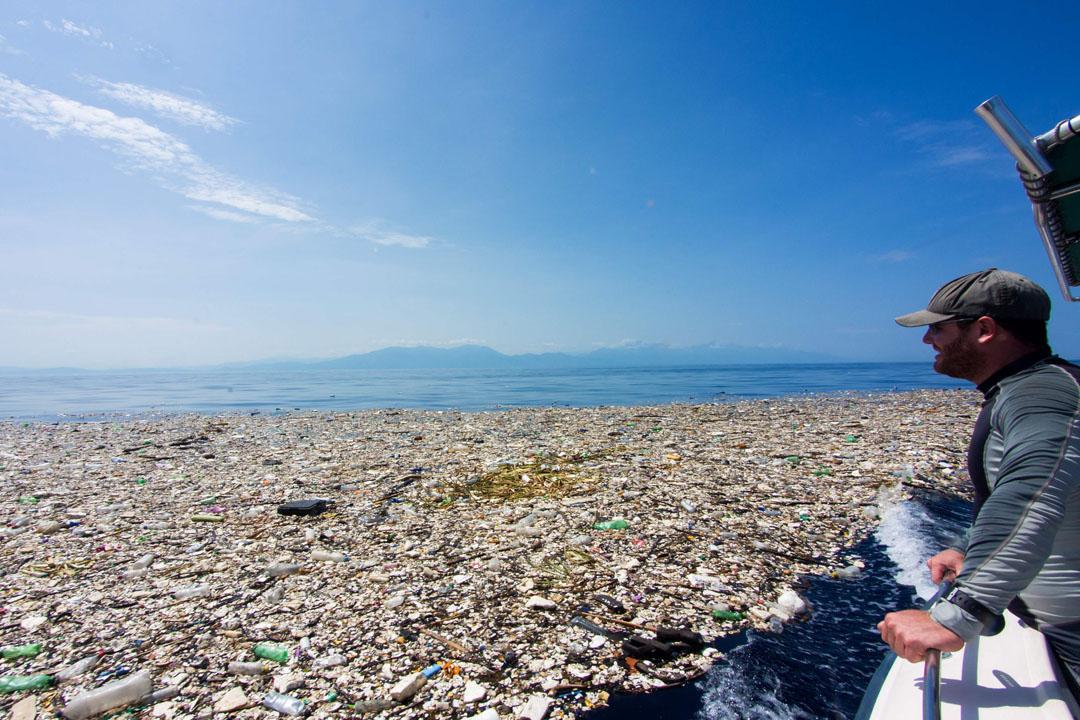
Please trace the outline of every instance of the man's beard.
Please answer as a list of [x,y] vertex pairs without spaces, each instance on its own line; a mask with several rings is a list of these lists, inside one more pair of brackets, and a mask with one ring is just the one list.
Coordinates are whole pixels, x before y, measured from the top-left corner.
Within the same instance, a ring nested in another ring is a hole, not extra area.
[[942,346],[937,358],[935,358],[934,371],[952,377],[969,380],[977,376],[981,366],[976,352],[965,336],[960,336],[953,342]]

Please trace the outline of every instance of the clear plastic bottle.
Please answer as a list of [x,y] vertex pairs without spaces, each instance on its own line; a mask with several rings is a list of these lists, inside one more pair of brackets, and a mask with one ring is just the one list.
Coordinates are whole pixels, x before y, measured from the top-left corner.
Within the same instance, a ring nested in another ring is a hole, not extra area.
[[141,698],[138,702],[139,705],[152,705],[172,699],[180,695],[180,687],[175,685],[170,685],[153,692]]
[[275,578],[290,575],[300,571],[302,566],[298,564],[284,563],[275,563],[268,567],[266,571],[268,576]]
[[230,662],[227,669],[230,674],[239,675],[261,675],[265,673],[267,669],[263,663],[259,662],[238,662]]
[[270,692],[263,699],[262,704],[266,707],[286,715],[294,716],[306,714],[307,706],[301,699],[275,692]]
[[348,560],[348,555],[341,553],[335,553],[321,550],[317,550],[312,552],[311,556],[313,560],[319,561],[342,562]]
[[177,589],[173,591],[173,595],[176,599],[181,600],[199,597],[204,597],[210,595],[211,589],[209,585],[203,584]]
[[62,715],[69,720],[83,720],[116,708],[122,707],[137,701],[151,693],[152,687],[150,674],[146,671],[142,671],[78,695],[61,710]]
[[58,682],[65,682],[80,676],[94,668],[100,660],[99,656],[95,654],[81,659],[59,670],[55,676]]
[[312,665],[317,668],[328,668],[343,665],[347,663],[347,659],[342,654],[332,654],[316,659]]

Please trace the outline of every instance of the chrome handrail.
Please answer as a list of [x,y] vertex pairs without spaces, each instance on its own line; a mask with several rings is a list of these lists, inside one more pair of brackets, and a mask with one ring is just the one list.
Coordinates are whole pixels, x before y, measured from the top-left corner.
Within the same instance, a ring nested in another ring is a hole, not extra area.
[[[929,649],[924,662],[923,707],[923,720],[940,720],[941,715],[940,704],[940,674],[941,652],[937,649]],[[944,581],[940,584],[936,593],[925,605],[927,611],[940,599],[946,596],[955,583],[951,579]]]
[[923,720],[940,720],[941,713],[940,706],[940,672],[941,652],[936,649],[932,649],[927,652],[924,667],[923,710]]

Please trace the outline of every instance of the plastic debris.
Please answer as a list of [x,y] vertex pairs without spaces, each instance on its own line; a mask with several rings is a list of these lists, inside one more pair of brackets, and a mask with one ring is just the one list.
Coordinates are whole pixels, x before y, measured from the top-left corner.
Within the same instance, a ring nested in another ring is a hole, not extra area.
[[290,654],[289,650],[286,646],[270,643],[258,643],[253,646],[253,652],[257,657],[283,664],[288,662]]
[[38,674],[26,676],[0,676],[0,693],[10,693],[28,690],[44,689],[52,685],[53,679],[50,675],[44,674]]
[[114,681],[95,689],[87,691],[77,696],[65,705],[61,712],[67,720],[81,720],[134,703],[151,692],[151,676],[146,670],[131,675],[123,679]]
[[[250,700],[240,716],[271,716],[259,704],[268,690],[306,700],[317,717],[377,716],[390,709],[395,718],[517,717],[535,691],[547,695],[549,716],[569,717],[605,703],[608,692],[639,692],[692,680],[724,657],[710,643],[719,636],[751,629],[764,632],[800,616],[786,594],[806,575],[847,577],[860,571],[851,549],[872,531],[882,511],[912,488],[963,489],[963,453],[980,398],[976,392],[922,391],[902,394],[813,397],[725,404],[590,408],[526,408],[487,413],[397,410],[240,416],[151,416],[61,424],[0,422],[0,539],[2,612],[10,646],[42,643],[40,656],[9,659],[10,676],[80,669],[55,693],[38,694],[40,715],[101,685],[148,673],[160,688],[131,702],[156,705],[140,714],[168,720],[207,715],[228,691],[239,686]],[[615,662],[629,636],[672,646],[668,655]],[[326,500],[322,514],[289,517],[275,512],[285,497]],[[402,703],[390,697],[398,682],[418,674],[425,684]],[[272,660],[251,653],[256,641],[281,648]],[[594,523],[620,519],[628,525],[623,530],[596,530]],[[534,597],[549,601],[548,609],[524,607]],[[191,522],[193,515],[213,515],[222,521]],[[435,659],[440,669],[428,679],[422,673]]]
[[0,647],[0,657],[5,659],[28,658],[36,657],[42,651],[42,646],[39,642],[17,646],[6,646]]
[[278,506],[277,511],[280,515],[305,516],[319,515],[327,511],[331,503],[325,499],[312,499],[308,500],[301,500],[291,501]]
[[270,692],[263,699],[262,704],[266,707],[282,714],[293,716],[304,715],[307,711],[307,705],[301,700],[291,696],[276,692]]

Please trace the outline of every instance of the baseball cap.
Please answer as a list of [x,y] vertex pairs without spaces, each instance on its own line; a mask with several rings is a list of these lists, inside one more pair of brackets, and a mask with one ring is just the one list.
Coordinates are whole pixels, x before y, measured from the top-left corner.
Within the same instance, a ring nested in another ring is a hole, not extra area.
[[958,318],[977,318],[985,315],[995,318],[1020,320],[1047,321],[1050,315],[1050,299],[1046,292],[1038,285],[1025,276],[1009,271],[991,268],[954,279],[942,286],[933,296],[925,309],[910,313],[896,318],[898,324],[907,327],[916,327]]

